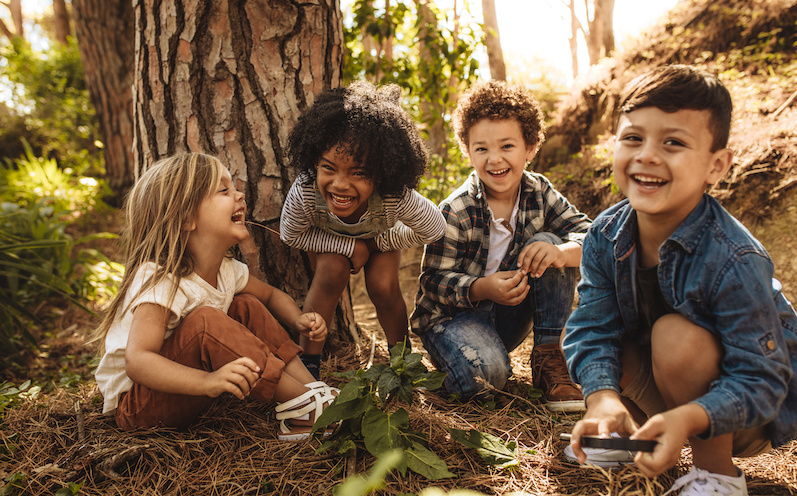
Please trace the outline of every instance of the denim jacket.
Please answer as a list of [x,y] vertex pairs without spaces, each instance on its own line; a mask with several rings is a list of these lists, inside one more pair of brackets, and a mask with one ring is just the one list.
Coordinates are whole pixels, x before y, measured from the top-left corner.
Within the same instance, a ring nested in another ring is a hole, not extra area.
[[[709,414],[710,428],[701,437],[709,438],[743,429],[769,424],[767,430],[774,448],[797,437],[797,320],[794,309],[781,292],[781,285],[773,276],[773,263],[762,245],[712,197],[704,195],[701,201],[659,250],[658,279],[664,298],[678,313],[714,334],[720,341],[724,351],[720,376],[705,395],[695,400]],[[635,332],[639,323],[636,293],[637,239],[636,213],[626,200],[605,211],[594,222],[583,244],[578,306],[568,321],[563,347],[571,376],[582,386],[584,397],[598,390],[611,389],[620,392],[620,340],[626,332]]]

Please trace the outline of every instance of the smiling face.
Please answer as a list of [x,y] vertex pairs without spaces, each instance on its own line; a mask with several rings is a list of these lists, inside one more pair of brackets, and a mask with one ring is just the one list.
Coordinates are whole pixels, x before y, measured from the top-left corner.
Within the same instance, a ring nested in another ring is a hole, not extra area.
[[246,239],[249,235],[245,222],[246,203],[244,199],[244,193],[237,191],[233,185],[229,171],[220,165],[222,170],[220,184],[206,197],[202,200],[193,219],[190,224],[191,237],[196,244],[204,249],[212,249],[224,252],[236,244]]
[[621,115],[616,136],[613,171],[616,181],[636,211],[641,222],[649,220],[668,225],[679,225],[698,204],[707,186],[719,180],[729,168],[732,160],[732,152],[726,148],[711,152],[713,137],[709,125],[709,112],[705,110],[679,110],[670,114],[655,107],[644,107]]
[[317,185],[327,203],[329,210],[345,222],[356,223],[367,210],[368,201],[374,190],[374,183],[367,178],[361,164],[355,161],[347,151],[338,147],[334,147],[322,154],[317,170]]
[[485,118],[476,122],[470,129],[468,134],[469,138],[467,152],[472,165],[485,187],[488,199],[513,201],[519,187],[527,162],[533,158],[536,152],[536,147],[527,145],[524,140],[520,125],[516,119],[509,119],[493,120]]

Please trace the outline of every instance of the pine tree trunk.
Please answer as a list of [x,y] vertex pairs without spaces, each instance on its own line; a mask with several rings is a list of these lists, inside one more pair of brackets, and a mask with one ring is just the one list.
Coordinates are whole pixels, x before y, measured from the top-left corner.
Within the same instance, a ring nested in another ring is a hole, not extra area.
[[134,37],[135,28],[133,10],[130,0],[72,0],[76,32],[87,86],[100,126],[104,147],[106,178],[114,194],[110,202],[118,206],[134,179],[133,134],[133,116],[132,87],[134,79],[134,64],[135,60]]
[[58,42],[64,45],[68,43],[68,38],[71,34],[69,14],[67,8],[65,0],[53,0],[54,25],[55,29],[55,36]]
[[[194,151],[212,154],[229,167],[235,186],[246,194],[247,218],[269,228],[252,227],[250,242],[241,247],[242,255],[253,274],[284,290],[301,303],[308,287],[308,269],[302,254],[285,246],[277,234],[284,197],[296,175],[285,167],[288,132],[299,116],[323,90],[340,85],[342,66],[342,19],[338,0],[319,0],[299,3],[280,0],[173,0],[169,1],[133,0],[135,15],[136,76],[134,90],[135,153],[137,167],[145,168],[160,158],[182,151]],[[350,332],[338,332],[336,338],[349,340],[358,335],[351,308],[350,293],[346,292],[332,326]]]
[[485,43],[487,50],[491,79],[496,80],[506,80],[506,70],[504,58],[500,40],[495,3],[495,0],[482,0],[482,6],[484,22],[486,33]]

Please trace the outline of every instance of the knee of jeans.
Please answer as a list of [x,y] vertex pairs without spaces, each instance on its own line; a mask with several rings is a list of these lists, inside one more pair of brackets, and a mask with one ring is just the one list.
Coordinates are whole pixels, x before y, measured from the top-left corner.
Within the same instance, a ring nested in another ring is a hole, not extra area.
[[562,239],[553,233],[549,232],[538,232],[532,236],[531,241],[534,242],[545,242],[556,245],[559,245],[565,243]]
[[507,380],[512,374],[511,366],[507,360],[502,360],[498,357],[482,357],[476,349],[466,346],[460,350],[466,362],[460,364],[460,370],[452,371],[453,376],[446,379],[446,386],[449,391],[458,393],[464,398],[470,398],[486,388],[484,382],[497,389],[502,389],[506,384]]

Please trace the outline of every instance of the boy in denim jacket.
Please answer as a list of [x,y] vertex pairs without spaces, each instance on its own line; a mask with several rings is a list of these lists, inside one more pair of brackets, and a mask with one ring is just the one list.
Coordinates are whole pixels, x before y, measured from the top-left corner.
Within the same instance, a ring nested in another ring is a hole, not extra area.
[[578,306],[569,319],[563,346],[571,375],[582,387],[588,411],[573,429],[570,448],[580,462],[589,461],[581,445],[581,435],[620,435],[659,441],[653,453],[638,452],[633,461],[646,476],[653,477],[676,465],[687,439],[692,447],[693,466],[690,472],[677,480],[668,493],[748,495],[744,475],[733,463],[732,458],[758,455],[797,438],[797,333],[797,316],[773,276],[773,263],[761,243],[704,191],[729,170],[733,152],[727,148],[732,106],[729,93],[716,77],[688,66],[666,66],[636,78],[622,91],[612,172],[627,198],[598,216],[584,241]]
[[419,290],[411,323],[436,367],[447,374],[443,387],[464,399],[488,396],[481,379],[500,390],[513,372],[508,354],[533,331],[535,345],[530,356],[534,386],[542,390],[546,408],[551,411],[583,411],[584,405],[580,390],[571,382],[560,346],[560,337],[572,308],[583,239],[591,223],[544,176],[526,170],[544,138],[543,112],[527,88],[497,81],[476,84],[461,96],[454,114],[454,126],[460,146],[467,155],[475,171],[440,206],[447,225],[443,238],[425,246]]

